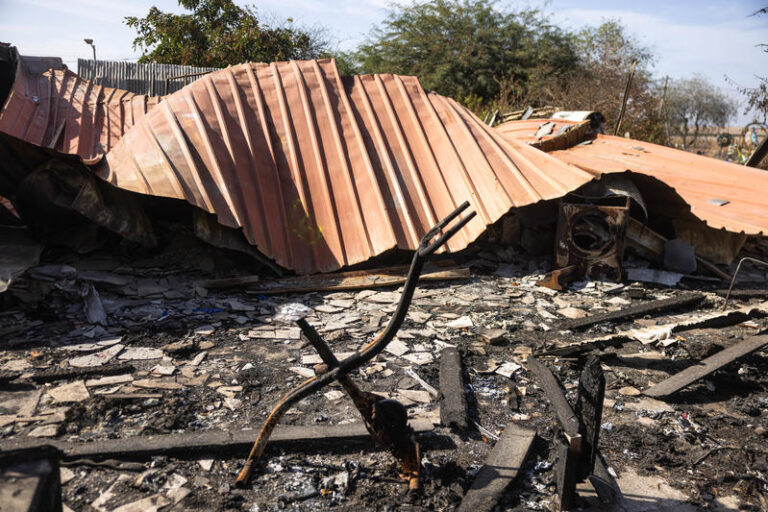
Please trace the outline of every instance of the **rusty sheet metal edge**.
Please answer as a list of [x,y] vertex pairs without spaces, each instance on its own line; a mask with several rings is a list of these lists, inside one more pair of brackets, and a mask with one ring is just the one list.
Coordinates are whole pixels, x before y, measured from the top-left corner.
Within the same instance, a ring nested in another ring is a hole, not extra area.
[[50,148],[62,153],[80,156],[85,164],[92,165],[98,162],[122,136],[125,132],[159,102],[160,98],[134,94],[127,91],[99,86],[83,79],[71,71],[50,69],[38,74],[30,66],[41,58],[20,56],[17,52],[17,70],[11,91],[0,113],[0,131],[41,147]]
[[592,179],[592,175],[517,141],[507,141],[454,101],[423,90],[415,77],[388,75],[364,75],[341,79],[334,60],[278,62],[267,65],[242,64],[214,72],[168,97],[126,133],[96,170],[100,176],[119,187],[141,193],[182,199],[217,216],[221,224],[242,229],[247,239],[279,264],[302,273],[336,270],[368,259],[392,248],[415,250],[421,235],[438,219],[468,199],[479,216],[450,242],[449,251],[463,249],[510,209],[561,196]]
[[[683,151],[642,141],[608,135],[597,134],[589,143],[553,151],[548,153],[564,162],[578,167],[598,177],[607,173],[635,172],[655,178],[672,188],[691,208],[692,213],[711,227],[751,235],[768,233],[768,202],[764,199],[768,190],[768,172]],[[497,127],[497,131],[508,141],[535,142],[534,134],[539,126],[549,120],[537,119],[522,121],[511,121]],[[559,124],[575,123],[562,120],[551,120]],[[727,203],[720,205],[723,201],[712,201],[725,199]]]

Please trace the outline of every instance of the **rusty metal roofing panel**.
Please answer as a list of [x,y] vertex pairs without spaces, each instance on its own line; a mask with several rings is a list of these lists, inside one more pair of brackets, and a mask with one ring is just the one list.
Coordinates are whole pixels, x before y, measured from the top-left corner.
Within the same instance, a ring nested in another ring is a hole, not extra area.
[[[564,162],[580,168],[596,176],[606,173],[635,172],[656,178],[675,190],[680,197],[690,205],[692,213],[712,227],[750,234],[768,233],[768,202],[765,198],[768,193],[768,172],[642,141],[607,135],[598,135],[590,143],[548,153]],[[545,120],[513,121],[499,126],[498,131],[508,140],[531,142],[537,129]],[[721,205],[723,199],[728,202]]]
[[589,174],[517,141],[507,141],[454,101],[423,90],[416,78],[392,75],[371,75],[341,78],[333,60],[321,60],[239,65],[215,72],[171,95],[128,130],[95,171],[115,186],[142,193],[183,199],[215,215],[223,225],[242,228],[248,240],[281,265],[301,273],[333,270],[358,263],[392,248],[413,249],[429,227],[467,199],[479,215],[448,243],[451,251],[463,249],[511,208],[559,197],[593,178]]
[[96,85],[82,79],[71,71],[50,69],[42,73],[34,73],[25,64],[25,57],[20,57],[12,90],[0,113],[0,131],[39,146],[52,148],[62,153],[77,155],[87,164],[97,163],[105,153],[109,151],[119,138],[149,110],[158,103],[158,99]]

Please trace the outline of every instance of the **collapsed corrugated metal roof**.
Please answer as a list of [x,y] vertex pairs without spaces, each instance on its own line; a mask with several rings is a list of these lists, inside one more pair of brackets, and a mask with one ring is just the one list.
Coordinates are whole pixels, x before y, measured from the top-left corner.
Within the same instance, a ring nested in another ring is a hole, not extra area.
[[62,153],[77,155],[87,164],[95,164],[109,151],[119,138],[149,110],[159,102],[159,98],[133,94],[127,91],[103,87],[84,80],[70,70],[49,68],[42,71],[41,66],[51,64],[50,59],[41,61],[41,58],[16,55],[15,80],[0,114],[0,131],[39,146],[54,149]]
[[222,225],[242,228],[247,239],[279,264],[302,273],[333,270],[366,260],[392,248],[415,249],[421,236],[438,220],[467,199],[479,215],[449,243],[452,251],[463,249],[510,209],[561,196],[592,179],[591,175],[515,140],[506,141],[455,101],[423,90],[415,76],[371,75],[341,78],[333,60],[277,62],[268,66],[243,64],[212,73],[167,98],[125,134],[95,171],[116,186],[136,192],[182,199],[217,216]]
[[[552,156],[597,176],[608,173],[634,172],[655,178],[673,189],[690,207],[692,213],[712,227],[750,234],[768,233],[768,203],[765,199],[765,194],[768,189],[768,172],[642,141],[600,134],[567,148],[548,152]],[[512,121],[499,126],[497,130],[507,141],[538,142],[536,134],[541,126],[550,120],[538,120]],[[562,120],[551,120],[555,124],[554,133],[574,122]]]

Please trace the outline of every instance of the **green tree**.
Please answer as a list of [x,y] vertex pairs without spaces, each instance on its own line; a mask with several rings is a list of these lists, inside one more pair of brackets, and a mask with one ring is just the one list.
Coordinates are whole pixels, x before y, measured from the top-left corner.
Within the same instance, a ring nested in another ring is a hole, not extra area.
[[418,76],[424,87],[471,105],[510,101],[510,97],[518,97],[547,80],[552,75],[574,67],[577,60],[569,34],[549,24],[538,10],[530,9],[513,12],[499,9],[494,0],[423,0],[409,6],[394,5],[381,25],[375,28],[355,54],[360,71],[368,73],[392,73]]
[[667,108],[669,115],[670,127],[682,137],[684,149],[695,144],[702,128],[709,127],[725,127],[730,120],[736,115],[737,107],[735,101],[726,95],[718,88],[701,75],[695,75],[691,78],[679,80],[672,83],[669,89],[667,97]]
[[290,18],[283,26],[273,26],[258,20],[256,8],[250,6],[240,7],[231,0],[179,0],[179,5],[191,12],[182,14],[166,13],[153,6],[144,18],[127,17],[124,22],[138,33],[132,45],[143,52],[138,62],[154,62],[189,65],[219,67],[251,61],[266,62],[281,60],[318,58],[329,54],[329,43],[320,31],[305,30],[294,26]]
[[621,130],[621,134],[628,132],[635,138],[659,142],[663,140],[663,116],[658,112],[662,93],[653,78],[652,69],[654,61],[654,54],[626,30],[619,20],[606,20],[598,26],[584,28],[575,34],[573,43],[578,57],[577,65],[567,73],[559,76],[557,80],[533,92],[525,101],[536,106],[551,105],[570,110],[592,110],[601,112],[607,120],[606,129],[612,133],[622,103],[627,80],[633,63],[636,63]]

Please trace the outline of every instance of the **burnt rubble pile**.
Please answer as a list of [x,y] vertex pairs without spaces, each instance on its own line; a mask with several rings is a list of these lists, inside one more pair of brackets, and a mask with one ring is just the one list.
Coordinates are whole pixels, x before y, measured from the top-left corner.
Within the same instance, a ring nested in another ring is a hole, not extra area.
[[[390,75],[337,78],[333,61],[242,65],[217,71],[167,97],[149,98],[87,84],[52,59],[22,57],[11,46],[1,46],[0,65],[0,276],[0,509],[120,512],[151,510],[671,510],[768,510],[768,256],[765,172],[603,134],[596,114],[547,113],[552,119],[514,120],[491,129],[453,101],[422,90],[417,80]],[[301,74],[304,90],[233,96],[242,79],[260,87]],[[197,88],[215,91],[216,105],[204,104]],[[190,104],[205,122],[188,126]],[[269,106],[280,97],[284,110]]]

